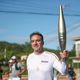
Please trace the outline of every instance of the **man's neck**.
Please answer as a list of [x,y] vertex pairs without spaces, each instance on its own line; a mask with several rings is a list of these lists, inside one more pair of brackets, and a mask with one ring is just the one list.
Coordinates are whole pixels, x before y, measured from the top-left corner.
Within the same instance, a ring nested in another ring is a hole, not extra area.
[[40,50],[38,51],[34,51],[35,54],[39,55],[43,53],[44,51],[45,50]]

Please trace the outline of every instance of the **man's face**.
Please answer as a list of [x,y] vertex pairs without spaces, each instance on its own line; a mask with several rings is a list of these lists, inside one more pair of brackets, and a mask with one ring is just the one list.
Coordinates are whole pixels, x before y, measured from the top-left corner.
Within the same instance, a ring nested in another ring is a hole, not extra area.
[[43,48],[43,42],[41,38],[41,36],[37,35],[33,35],[31,38],[31,45],[34,51],[37,52],[41,51]]
[[17,62],[16,61],[16,59],[12,59],[13,63]]

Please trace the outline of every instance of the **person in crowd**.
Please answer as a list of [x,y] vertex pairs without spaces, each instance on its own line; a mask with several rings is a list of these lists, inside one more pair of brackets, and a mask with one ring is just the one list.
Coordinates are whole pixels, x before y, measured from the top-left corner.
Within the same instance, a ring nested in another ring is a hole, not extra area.
[[75,73],[72,66],[70,65],[72,64],[68,64],[68,80],[75,80]]
[[3,76],[2,78],[3,74],[3,69],[1,63],[0,65],[0,80],[3,80]]
[[24,71],[24,67],[22,66],[20,62],[19,63],[16,57],[17,56],[12,56],[9,64],[9,80],[20,80],[21,79],[21,75]]

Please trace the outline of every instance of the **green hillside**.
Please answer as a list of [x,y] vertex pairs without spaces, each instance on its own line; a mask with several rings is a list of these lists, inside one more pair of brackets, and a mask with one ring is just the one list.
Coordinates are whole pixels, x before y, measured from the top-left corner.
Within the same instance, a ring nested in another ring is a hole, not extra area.
[[[33,50],[31,47],[30,43],[27,42],[23,44],[14,43],[10,43],[5,41],[0,41],[0,60],[4,60],[5,59],[9,60],[11,56],[16,55],[14,56],[21,57],[23,55],[29,55]],[[46,48],[43,49],[57,54],[58,52],[59,54],[59,50],[50,49]],[[73,48],[73,50],[68,52],[70,53],[69,57],[74,57],[75,56],[75,52]]]

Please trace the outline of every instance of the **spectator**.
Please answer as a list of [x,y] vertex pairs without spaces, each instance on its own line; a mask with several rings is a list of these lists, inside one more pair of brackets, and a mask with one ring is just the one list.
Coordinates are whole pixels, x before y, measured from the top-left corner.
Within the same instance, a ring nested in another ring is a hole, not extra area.
[[68,64],[68,80],[75,80],[75,73],[72,66],[70,65],[72,64]]
[[9,71],[10,69],[9,74],[9,80],[20,80],[21,79],[21,75],[24,71],[23,67],[20,62],[19,63],[16,57],[17,56],[12,56],[11,59],[12,60],[9,65]]
[[1,66],[0,64],[0,80],[4,80],[2,79],[3,73],[2,64]]

